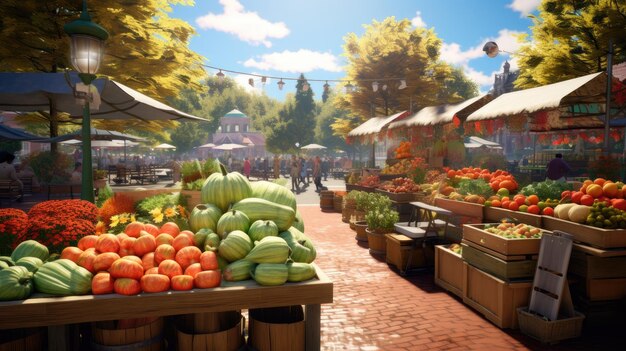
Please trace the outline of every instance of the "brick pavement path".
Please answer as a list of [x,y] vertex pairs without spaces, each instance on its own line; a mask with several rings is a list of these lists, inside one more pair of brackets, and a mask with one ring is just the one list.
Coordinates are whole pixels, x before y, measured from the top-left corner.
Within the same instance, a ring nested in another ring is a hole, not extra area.
[[359,246],[354,238],[355,233],[342,221],[339,213],[321,213],[319,206],[298,206],[305,222],[306,233],[314,240],[318,253],[316,262],[334,283],[334,303],[322,305],[322,350],[391,350],[395,351],[408,350],[596,350],[626,349],[616,346],[622,344],[619,332],[587,333],[582,338],[563,342],[553,347],[545,346],[517,331],[501,330],[453,296],[434,284],[433,275],[429,273],[420,273],[407,277],[402,277],[389,267],[384,261],[371,256],[366,248]]

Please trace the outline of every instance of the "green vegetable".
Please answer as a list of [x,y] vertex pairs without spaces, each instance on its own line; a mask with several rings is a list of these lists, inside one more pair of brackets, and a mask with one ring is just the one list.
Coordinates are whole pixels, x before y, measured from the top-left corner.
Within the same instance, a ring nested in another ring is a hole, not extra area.
[[485,180],[481,179],[464,179],[459,182],[458,189],[458,193],[465,195],[480,195],[486,198],[493,195],[493,191],[489,185]]
[[561,193],[566,190],[573,190],[572,184],[568,184],[568,183],[549,180],[540,182],[536,182],[526,186],[519,191],[526,196],[531,195],[537,195],[541,200],[552,199],[561,199]]

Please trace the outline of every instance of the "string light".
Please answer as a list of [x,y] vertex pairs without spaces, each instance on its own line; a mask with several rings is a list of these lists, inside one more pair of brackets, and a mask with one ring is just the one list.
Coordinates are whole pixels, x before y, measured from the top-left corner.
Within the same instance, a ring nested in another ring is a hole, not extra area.
[[404,79],[400,81],[400,85],[398,86],[398,90],[401,90],[406,88],[407,87],[406,82]]
[[351,93],[353,91],[354,87],[349,81],[348,84],[344,86],[346,87],[345,88],[347,93]]
[[376,81],[375,80],[372,84],[372,88],[373,92],[377,92],[379,87],[379,83]]
[[281,78],[280,81],[277,83],[279,90],[283,90],[283,88],[285,84]]
[[330,86],[327,81],[326,82],[323,86],[324,92],[327,93],[328,93]]
[[222,82],[224,80],[224,76],[225,76],[223,72],[220,69],[219,72],[215,75],[217,76],[219,81]]
[[248,84],[253,87],[254,87],[254,82],[253,78],[249,78],[248,80]]
[[302,86],[302,91],[306,92],[307,91],[308,91],[310,86],[308,85],[310,84],[305,81]]

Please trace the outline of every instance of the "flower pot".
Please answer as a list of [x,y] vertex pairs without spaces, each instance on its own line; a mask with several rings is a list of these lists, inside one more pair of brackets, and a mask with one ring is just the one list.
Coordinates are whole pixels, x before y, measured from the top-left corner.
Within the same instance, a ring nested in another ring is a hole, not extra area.
[[357,241],[366,242],[368,241],[366,230],[367,226],[367,222],[365,221],[355,221],[354,224],[356,232],[356,234],[355,238]]
[[342,210],[342,221],[345,223],[349,223],[356,206],[356,204],[354,200],[349,200],[345,199]]
[[366,228],[366,231],[369,248],[370,254],[377,255],[386,256],[386,239],[385,234],[394,232],[391,230],[382,230],[384,231],[376,230],[371,230],[368,228]]

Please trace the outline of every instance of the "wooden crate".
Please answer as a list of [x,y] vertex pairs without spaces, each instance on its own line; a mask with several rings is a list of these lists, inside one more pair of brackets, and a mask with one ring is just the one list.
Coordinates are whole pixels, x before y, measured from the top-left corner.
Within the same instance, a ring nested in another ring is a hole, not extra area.
[[401,271],[406,270],[409,255],[412,249],[411,261],[409,268],[425,267],[427,263],[424,254],[424,249],[420,246],[413,249],[413,240],[405,235],[389,233],[390,234],[385,234],[386,240],[386,262],[394,266]]
[[486,224],[467,224],[463,226],[463,239],[467,240],[486,248],[506,256],[519,255],[533,255],[539,253],[541,238],[511,239],[496,235],[483,230]]
[[516,220],[520,223],[523,223],[537,227],[542,227],[542,220],[543,216],[517,211],[513,211],[506,209],[495,207],[484,207],[484,218],[485,222],[500,222],[504,218],[511,218]]
[[392,180],[398,178],[402,178],[407,177],[407,174],[385,174],[381,173],[380,175],[379,173],[379,179],[382,181]]
[[419,193],[395,193],[387,191],[380,189],[376,189],[375,192],[379,194],[381,194],[387,196],[390,200],[401,203],[406,203],[417,200],[418,194]]
[[585,286],[586,290],[585,293],[588,299],[592,301],[603,301],[618,300],[626,297],[626,278],[612,278],[610,279],[585,279]]
[[483,205],[479,204],[447,199],[437,197],[439,198],[435,198],[435,206],[443,208],[451,211],[456,214],[470,217],[474,217],[483,218]]
[[467,264],[465,263],[460,255],[448,249],[447,246],[441,245],[435,245],[435,275],[434,280],[437,285],[454,294],[461,298],[465,297],[465,286]]
[[603,249],[612,248],[619,248],[626,247],[626,229],[602,229],[548,216],[543,216],[542,222],[545,229],[553,231],[554,230],[559,230],[565,232],[574,236],[574,240],[580,242]]
[[582,252],[574,249],[571,254],[569,268],[568,272],[584,278],[591,279],[620,278],[626,278],[626,256],[612,257],[599,257]]
[[516,329],[518,325],[517,307],[528,306],[532,287],[532,281],[512,282],[506,282],[476,268],[467,264],[467,272],[464,283],[465,291],[463,301],[467,304],[483,314],[486,318],[499,327]]
[[462,244],[462,257],[467,263],[499,278],[508,281],[515,279],[525,278],[532,279],[534,275],[537,263],[537,259],[533,259],[530,257],[527,259],[508,261],[502,260],[479,249],[472,246],[466,242]]

